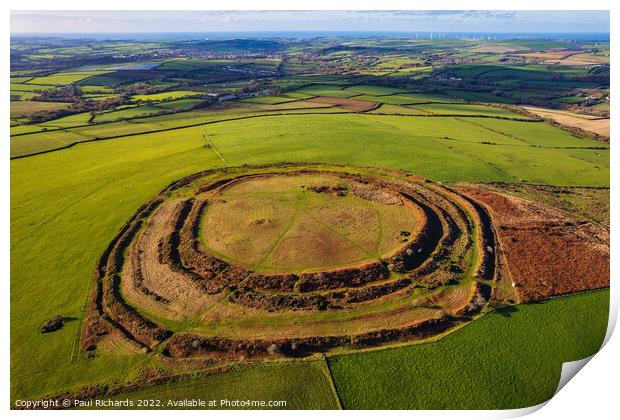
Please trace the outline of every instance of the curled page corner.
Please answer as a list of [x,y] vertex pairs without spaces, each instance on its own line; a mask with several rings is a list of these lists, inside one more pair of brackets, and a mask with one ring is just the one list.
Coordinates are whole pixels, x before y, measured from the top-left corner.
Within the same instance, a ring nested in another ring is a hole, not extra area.
[[595,356],[593,355],[582,359],[563,363],[561,375],[559,383],[557,388],[554,394],[554,397],[579,371]]
[[505,419],[523,417],[531,414],[539,410],[545,406],[549,402],[547,401],[533,406],[515,409],[502,410],[495,412],[498,414],[493,417],[500,419]]
[[605,337],[603,342],[601,348],[605,346],[611,337],[615,329],[617,321],[618,315],[618,303],[620,300],[620,290],[616,287],[610,287],[610,299],[609,316],[607,329]]

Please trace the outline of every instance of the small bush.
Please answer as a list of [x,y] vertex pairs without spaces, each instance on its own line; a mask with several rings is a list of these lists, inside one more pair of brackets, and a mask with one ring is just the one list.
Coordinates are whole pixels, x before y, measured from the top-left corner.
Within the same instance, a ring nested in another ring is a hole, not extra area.
[[55,331],[60,329],[63,325],[63,318],[59,315],[58,315],[53,318],[45,321],[41,327],[41,333],[47,333]]

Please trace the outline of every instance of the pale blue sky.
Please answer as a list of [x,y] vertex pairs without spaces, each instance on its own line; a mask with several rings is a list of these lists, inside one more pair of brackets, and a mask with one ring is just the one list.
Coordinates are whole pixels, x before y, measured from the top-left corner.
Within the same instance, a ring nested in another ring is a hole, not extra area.
[[86,33],[141,32],[235,32],[314,31],[415,32],[432,31],[455,32],[609,32],[609,13],[604,11],[442,11],[15,11],[11,12],[11,33],[36,32]]

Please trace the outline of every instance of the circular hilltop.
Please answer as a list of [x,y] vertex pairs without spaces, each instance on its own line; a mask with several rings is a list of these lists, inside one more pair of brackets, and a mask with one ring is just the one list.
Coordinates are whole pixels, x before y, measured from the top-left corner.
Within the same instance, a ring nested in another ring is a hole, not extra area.
[[453,190],[406,173],[369,168],[312,164],[279,164],[208,170],[174,182],[134,214],[104,252],[96,270],[96,284],[81,340],[85,350],[153,350],[164,341],[163,354],[172,357],[236,358],[241,357],[264,357],[276,354],[298,356],[341,346],[363,347],[397,340],[420,339],[439,334],[470,319],[485,308],[497,285],[496,240],[485,209]]
[[214,253],[230,263],[236,263],[255,272],[304,272],[372,262],[389,256],[416,234],[419,209],[411,205],[406,205],[400,197],[387,189],[372,189],[343,175],[309,173],[305,174],[264,174],[240,179],[213,193],[203,215],[200,239],[206,250]]

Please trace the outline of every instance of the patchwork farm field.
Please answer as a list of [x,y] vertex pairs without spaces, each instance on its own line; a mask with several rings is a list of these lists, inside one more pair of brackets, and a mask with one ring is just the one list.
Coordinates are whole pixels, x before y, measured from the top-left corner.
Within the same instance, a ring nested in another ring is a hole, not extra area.
[[[45,302],[58,302],[51,308],[37,303],[26,283],[13,283],[13,299],[18,309],[23,298],[27,312],[13,312],[13,318],[23,326],[13,333],[14,357],[19,355],[20,346],[33,344],[32,331],[37,329],[37,324],[51,313],[60,313],[79,318],[88,287],[87,279],[98,254],[113,233],[140,203],[161,187],[182,176],[205,168],[235,165],[242,162],[261,163],[291,160],[317,160],[409,169],[433,179],[445,181],[518,181],[525,179],[560,184],[581,184],[588,169],[592,174],[591,184],[605,185],[605,174],[597,175],[596,164],[572,157],[573,151],[535,148],[527,161],[531,166],[518,168],[511,165],[511,159],[495,161],[494,165],[501,164],[506,170],[498,171],[491,165],[486,166],[479,160],[456,159],[465,148],[453,153],[453,163],[446,168],[444,157],[459,143],[448,140],[431,140],[435,125],[413,127],[405,125],[399,131],[393,128],[396,117],[389,122],[394,134],[392,139],[382,130],[383,142],[389,142],[392,151],[402,148],[396,155],[381,153],[382,145],[373,146],[374,116],[319,116],[267,117],[263,119],[234,121],[208,126],[168,131],[163,138],[159,132],[80,145],[66,150],[13,161],[13,253],[15,278],[32,278],[35,273],[47,273],[44,281],[55,283],[56,298],[45,295]],[[111,356],[103,356],[94,362],[80,362],[75,342],[80,326],[76,321],[58,332],[53,343],[44,335],[37,339],[45,352],[14,361],[24,373],[36,371],[56,360],[66,361],[58,365],[59,372],[65,363],[96,367]],[[40,385],[41,374],[32,374],[14,390],[20,395],[41,395],[49,391]],[[315,124],[327,125],[332,136],[321,152],[319,138],[311,136]],[[467,140],[467,126],[473,129],[468,147],[477,144],[492,150],[492,146],[474,142],[477,125],[465,124],[460,131],[461,140]],[[66,249],[52,246],[59,232],[72,243],[82,245]],[[571,178],[568,170],[556,178],[557,165],[576,165],[583,168]],[[14,262],[28,260],[35,249],[47,249],[35,264],[22,265]],[[92,376],[90,367],[75,378],[74,384],[86,384]],[[134,356],[119,366],[119,372],[127,369],[127,362],[136,369],[144,363]],[[519,144],[511,137],[490,132],[498,143]],[[265,119],[271,132],[263,138],[255,135]],[[219,126],[237,123],[233,141],[227,140],[228,128]],[[292,136],[284,143],[280,140],[287,130],[295,130],[297,139]],[[358,153],[352,162],[350,151],[352,147],[358,150],[369,149],[366,155]],[[316,153],[306,147],[297,146],[296,141],[317,145]],[[136,160],[130,165],[122,164],[130,150]],[[501,154],[509,153],[516,158],[515,146],[507,147]],[[87,264],[71,265],[71,259],[90,260]],[[205,148],[204,132],[213,146]],[[348,130],[340,129],[343,119],[347,119]],[[298,131],[301,126],[308,128],[308,135]],[[454,119],[446,118],[447,123],[459,124]],[[60,284],[55,280],[61,277],[66,280]],[[358,144],[352,145],[350,138],[355,138]],[[241,134],[245,131],[249,134],[246,140]],[[32,316],[39,307],[40,315]],[[393,156],[400,156],[400,161],[393,160]],[[79,291],[72,298],[71,290]],[[508,176],[510,170],[518,176]],[[112,375],[113,366],[106,373]],[[42,192],[57,191],[52,195]]]
[[[11,100],[11,401],[66,396],[73,400],[178,399],[282,401],[285,409],[484,409],[525,407],[547,401],[555,392],[563,363],[595,354],[606,332],[609,301],[609,224],[610,145],[604,139],[543,118],[533,108],[516,104],[513,89],[520,79],[541,83],[536,89],[578,90],[586,75],[603,87],[605,77],[562,62],[562,56],[529,51],[531,43],[476,45],[464,40],[445,41],[450,49],[422,40],[417,47],[454,55],[454,62],[428,64],[425,53],[403,53],[400,39],[367,39],[363,45],[372,59],[346,44],[285,44],[267,40],[201,41],[197,50],[222,51],[218,58],[161,58],[156,51],[175,51],[176,43],[143,44],[146,57],[137,62],[52,67],[49,49],[21,55],[10,87],[34,86],[31,100]],[[101,54],[80,43],[74,49],[50,48],[63,61],[77,54]],[[116,55],[136,44],[107,41],[105,49]],[[24,71],[41,61],[51,66],[44,72]],[[426,66],[433,68],[420,79],[407,78]],[[390,54],[371,52],[374,44],[390,49]],[[499,54],[506,60],[525,60],[526,64],[501,64]],[[192,42],[182,43],[184,54],[192,54]],[[460,65],[464,53],[478,61]],[[553,58],[560,70],[539,61]]]
[[134,96],[133,99],[144,101],[171,100],[174,99],[186,98],[187,97],[198,96],[202,94],[201,92],[191,91],[170,91],[168,92],[160,93],[156,94],[138,95]]
[[59,73],[48,76],[36,77],[32,79],[27,82],[28,84],[43,85],[64,85],[78,82],[89,77],[104,74],[107,72],[103,71],[95,71],[93,72],[81,72]]

